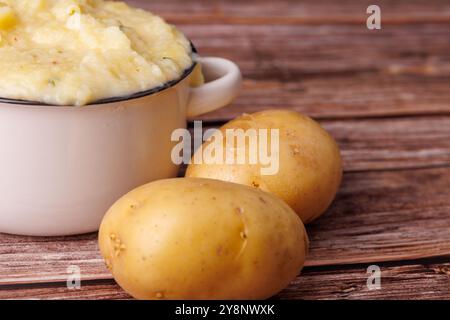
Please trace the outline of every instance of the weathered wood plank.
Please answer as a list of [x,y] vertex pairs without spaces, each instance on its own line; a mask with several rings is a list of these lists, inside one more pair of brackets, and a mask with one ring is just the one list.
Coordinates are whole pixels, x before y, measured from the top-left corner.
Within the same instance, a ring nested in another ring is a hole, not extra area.
[[[369,290],[366,285],[369,274],[366,273],[367,267],[352,266],[343,269],[329,268],[322,270],[318,268],[306,268],[290,285],[274,298],[279,299],[443,299],[450,300],[450,263],[423,263],[418,264],[381,266],[381,290]],[[62,283],[25,286],[0,286],[0,299],[91,299],[95,300],[110,299],[132,299],[112,280],[103,281],[84,282],[79,290],[70,290]]]
[[27,286],[0,286],[0,299],[29,300],[99,300],[128,300],[133,298],[125,292],[112,280],[108,280],[106,281],[96,281],[93,283],[82,283],[80,289],[68,289],[64,283],[43,284]]
[[340,121],[320,121],[324,128],[329,131],[339,144],[344,162],[344,167],[346,172],[377,170],[415,168],[431,166],[450,166],[450,117],[435,117],[376,119],[364,119]]
[[[434,169],[346,173],[343,185],[333,206],[323,217],[308,227],[311,244],[311,248],[307,263],[308,266],[331,265],[354,263],[365,263],[450,255],[450,168],[432,168]],[[99,254],[95,234],[74,237],[41,238],[23,237],[0,234],[0,284],[66,281],[67,269],[70,265],[80,266],[83,280],[96,279],[109,279],[110,275],[104,266]]]
[[389,75],[450,76],[450,64],[448,38],[450,23],[443,25],[417,25],[391,26],[376,32],[369,30],[364,26],[344,25],[295,26],[269,25],[243,26],[235,25],[212,24],[207,27],[185,24],[177,25],[194,43],[201,54],[221,56],[237,62],[242,69],[246,79],[260,80],[275,79],[286,81],[299,81],[316,76],[352,76],[356,73],[381,73]]
[[244,113],[251,113],[267,109],[289,109],[304,113],[318,119],[336,119],[422,115],[450,115],[450,109],[450,78],[438,78],[409,77],[403,76],[395,77],[382,75],[372,76],[359,75],[352,77],[329,77],[304,80],[300,82],[285,82],[277,80],[269,81],[256,81],[246,80],[241,94],[234,103],[223,109],[198,117],[199,120],[212,121],[224,121],[232,119]]
[[366,263],[372,261],[389,261],[447,255],[450,254],[450,168],[437,168],[433,169],[350,173],[346,174],[344,181],[336,200],[328,212],[320,219],[307,227],[311,242],[311,250],[307,264],[312,265],[346,264],[351,263]]
[[49,238],[37,237],[24,237],[4,234],[0,234],[0,284],[23,283],[36,283],[66,281],[69,274],[69,266],[76,266],[80,267],[82,275],[82,280],[105,279],[110,279],[111,275],[106,268],[99,253],[96,234],[91,234],[68,237],[53,237]]
[[[194,42],[202,55],[224,56],[238,63],[242,69],[246,81],[242,94],[232,106],[202,117],[211,120],[227,120],[244,111],[250,112],[267,108],[293,108],[319,118],[379,116],[393,115],[450,113],[450,93],[447,89],[450,85],[450,47],[448,43],[450,24],[431,24],[421,25],[414,24],[385,26],[380,32],[367,30],[364,23],[357,25],[328,25],[325,19],[318,25],[287,25],[262,22],[255,25],[239,25],[222,23],[218,17],[208,19],[208,29],[201,25],[195,25],[196,14],[204,14],[229,16],[236,13],[245,16],[262,14],[273,16],[277,14],[284,18],[292,14],[310,16],[319,13],[332,16],[339,12],[355,13],[366,6],[359,1],[347,1],[336,3],[325,1],[264,1],[253,2],[205,1],[186,2],[180,1],[134,1],[142,6],[164,15],[176,12],[182,17],[187,17],[185,21],[175,21],[179,26]],[[425,17],[436,17],[440,15],[450,15],[447,1],[387,1],[383,17],[396,12],[401,17],[421,15]]]
[[[370,1],[345,0],[338,3],[320,0],[242,1],[235,0],[155,1],[133,0],[132,2],[162,15],[180,26],[195,43],[203,55],[218,55],[234,60],[241,66],[246,80],[243,93],[232,106],[201,118],[206,120],[223,121],[242,113],[271,108],[291,108],[321,119],[338,118],[347,120],[339,122],[324,120],[323,124],[336,137],[342,148],[346,171],[343,186],[334,205],[324,217],[308,227],[312,242],[308,266],[366,263],[448,255],[450,250],[450,168],[424,168],[449,165],[449,119],[436,117],[395,119],[365,119],[369,117],[428,114],[450,114],[450,48],[447,43],[450,32],[450,5],[447,0],[379,1],[383,11],[383,31],[373,33],[365,28],[365,9]],[[95,234],[74,237],[37,238],[0,235],[0,298],[129,298],[112,281],[98,253]],[[383,269],[383,291],[368,291],[365,287],[366,276],[364,267],[326,270],[310,268],[278,297],[315,299],[320,298],[439,298],[449,299],[449,265],[390,266]],[[65,282],[69,265],[81,266],[83,280],[93,280],[80,291],[69,291],[58,284],[48,287],[48,282]],[[37,286],[10,287],[9,284],[43,283]]]
[[[359,119],[355,120],[350,119],[337,121],[331,120],[320,120],[320,124],[335,138],[340,147],[346,172],[395,169],[418,168],[438,166],[450,166],[450,116],[437,116],[435,117],[416,117]],[[203,122],[202,127],[203,131],[221,126],[218,122],[213,123]],[[194,136],[192,122],[190,126],[191,135]],[[183,168],[180,174],[185,174]]]
[[193,25],[180,26],[192,38],[202,55],[220,56],[233,60],[241,67],[245,81],[241,95],[231,106],[207,115],[201,119],[220,121],[230,119],[243,112],[252,112],[268,108],[289,108],[307,113],[318,118],[335,118],[450,113],[450,47],[448,43],[449,25],[397,26],[384,29],[378,35],[359,26],[242,26],[212,25],[207,28]]
[[283,299],[383,299],[441,299],[450,300],[450,263],[443,264],[415,264],[399,266],[389,266],[385,267],[381,265],[381,289],[377,290],[369,290],[367,286],[367,280],[369,276],[366,272],[368,267],[362,267],[348,268],[340,270],[327,270],[323,271],[312,268],[305,270],[304,274],[298,277],[292,282],[290,286],[281,292],[276,298]]
[[[126,0],[132,4],[150,10],[166,18],[173,23],[208,24],[215,22],[238,24],[302,24],[345,23],[364,24],[367,17],[366,8],[374,2],[367,0],[348,0],[336,2],[327,0],[309,0],[305,1],[291,0],[252,0],[248,1],[232,0],[221,0],[217,1],[199,0],[188,1],[178,0],[154,0],[150,1],[142,0]],[[450,22],[450,15],[448,2],[444,0],[435,0],[431,1],[421,0],[410,1],[380,0],[376,2],[382,9],[383,24],[442,22]]]

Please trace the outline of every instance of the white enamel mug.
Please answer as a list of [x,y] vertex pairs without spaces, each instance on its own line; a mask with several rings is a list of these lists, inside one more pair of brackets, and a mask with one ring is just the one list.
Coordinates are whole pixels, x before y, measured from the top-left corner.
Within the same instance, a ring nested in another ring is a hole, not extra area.
[[241,83],[241,75],[238,67],[230,61],[219,58],[200,58],[207,83],[197,88],[190,88],[192,69],[186,72],[180,80],[169,84],[165,87],[132,97],[112,100],[80,107],[33,105],[12,101],[0,102],[0,232],[25,235],[46,236],[79,234],[96,231],[106,210],[121,196],[135,187],[159,179],[176,177],[180,168],[171,161],[171,150],[175,143],[171,141],[171,134],[176,129],[186,127],[187,120],[229,104],[237,96]]

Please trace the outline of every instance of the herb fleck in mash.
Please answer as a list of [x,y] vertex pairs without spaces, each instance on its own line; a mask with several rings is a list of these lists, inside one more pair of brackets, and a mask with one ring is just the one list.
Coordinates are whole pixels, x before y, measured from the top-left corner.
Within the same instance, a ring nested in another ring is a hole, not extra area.
[[132,8],[121,2],[97,0],[0,0],[0,97],[36,101],[59,105],[84,105],[100,99],[127,95],[153,88],[180,77],[193,63],[190,43],[183,34],[157,16],[143,10]]

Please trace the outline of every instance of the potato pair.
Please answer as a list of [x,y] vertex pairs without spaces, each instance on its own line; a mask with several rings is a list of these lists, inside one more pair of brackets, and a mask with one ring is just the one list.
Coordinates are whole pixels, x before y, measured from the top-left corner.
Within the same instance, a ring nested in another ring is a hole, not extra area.
[[[240,117],[221,128],[222,133],[227,129],[263,128],[279,130],[279,171],[272,175],[261,175],[261,164],[190,164],[185,178],[157,181],[135,189],[116,202],[106,215],[102,223],[99,234],[99,246],[107,264],[118,284],[134,297],[141,299],[266,299],[282,290],[302,269],[308,249],[308,240],[302,220],[307,223],[324,212],[334,197],[341,179],[341,161],[337,145],[327,132],[311,119],[291,111],[268,111]],[[230,148],[226,152],[233,154],[238,149]]]

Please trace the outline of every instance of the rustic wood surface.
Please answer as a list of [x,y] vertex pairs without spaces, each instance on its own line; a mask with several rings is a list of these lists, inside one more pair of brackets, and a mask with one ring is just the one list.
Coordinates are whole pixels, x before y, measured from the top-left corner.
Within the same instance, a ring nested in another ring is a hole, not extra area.
[[[408,299],[448,299],[450,263],[435,262],[409,261],[407,265],[386,265],[380,264],[383,274],[381,285],[384,290],[369,290],[366,285],[367,277],[366,266],[356,265],[341,269],[327,268],[306,268],[299,277],[292,282],[290,286],[277,295],[273,299],[397,299],[401,298]],[[74,299],[133,299],[128,295],[112,280],[94,280],[84,282],[80,290],[68,290],[63,283],[56,283],[36,284],[24,286],[2,286],[2,298],[7,299]]]
[[[383,27],[382,31],[370,31],[365,28],[366,8],[372,1],[346,0],[337,2],[325,0],[256,0],[250,1],[226,0],[215,1],[199,0],[133,0],[129,2],[159,14],[176,24],[193,40],[201,54],[226,57],[238,63],[245,77],[243,93],[230,107],[201,117],[205,126],[216,127],[239,114],[271,108],[288,108],[303,112],[317,119],[337,140],[342,150],[345,171],[343,184],[335,202],[323,217],[307,227],[311,242],[311,249],[305,271],[274,299],[450,299],[450,4],[447,0],[377,1],[382,9]],[[128,295],[118,287],[105,267],[98,251],[95,234],[70,237],[38,238],[0,234],[0,299],[130,299]],[[369,290],[366,285],[368,265],[379,265],[382,272],[382,290]],[[66,289],[67,268],[72,265],[80,266],[82,273],[82,290]]]

